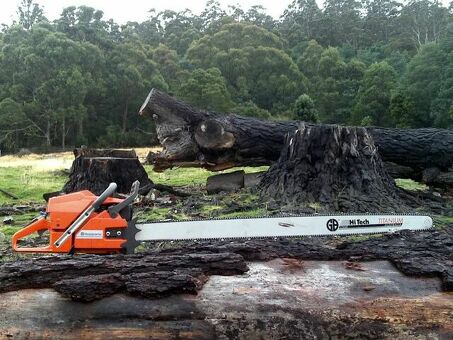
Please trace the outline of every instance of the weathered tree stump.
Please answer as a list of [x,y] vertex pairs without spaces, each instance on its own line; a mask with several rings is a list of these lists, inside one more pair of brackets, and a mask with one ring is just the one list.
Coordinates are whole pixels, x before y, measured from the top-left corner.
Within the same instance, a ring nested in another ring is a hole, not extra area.
[[397,194],[397,188],[393,180],[386,171],[375,146],[372,138],[365,128],[347,127],[331,125],[318,125],[306,126],[302,125],[296,132],[287,135],[280,157],[263,177],[259,186],[259,191],[263,197],[270,197],[278,201],[298,208],[317,204],[328,211],[359,212],[386,212],[403,211],[407,208]]
[[117,191],[120,193],[129,193],[133,182],[139,179],[140,185],[146,192],[141,191],[140,194],[146,194],[153,186],[153,182],[149,179],[134,150],[87,149],[83,148],[74,150],[75,159],[72,165],[69,180],[64,186],[63,191],[67,193],[83,190],[89,190],[98,195],[104,191],[112,181],[118,185]]
[[[237,166],[252,166],[269,165],[276,161],[284,144],[285,135],[296,130],[300,122],[294,121],[269,121],[232,114],[224,114],[199,110],[192,107],[153,88],[140,109],[140,114],[147,114],[155,120],[159,142],[164,147],[161,153],[152,155],[149,160],[157,172],[174,166],[201,167],[214,171],[221,170]],[[385,162],[390,162],[406,167],[404,175],[419,181],[424,179],[423,170],[434,167],[440,170],[439,176],[430,176],[430,184],[436,185],[440,180],[442,186],[453,186],[452,176],[447,176],[453,164],[453,131],[446,129],[425,128],[421,129],[400,129],[373,127],[366,127],[373,139],[380,155]],[[400,176],[401,172],[393,171],[391,175]],[[401,170],[401,168],[391,170]]]

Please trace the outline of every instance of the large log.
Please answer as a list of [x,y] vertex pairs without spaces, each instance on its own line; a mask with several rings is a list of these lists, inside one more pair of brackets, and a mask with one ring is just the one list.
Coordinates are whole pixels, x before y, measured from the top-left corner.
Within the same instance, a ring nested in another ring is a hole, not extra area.
[[[145,253],[134,255],[101,256],[89,255],[30,258],[0,263],[0,338],[79,338],[102,339],[107,337],[156,339],[167,338],[202,339],[225,338],[239,339],[312,338],[427,338],[452,338],[452,294],[442,291],[453,291],[453,230],[451,225],[441,230],[416,233],[408,231],[360,240],[337,239],[330,241],[318,238],[236,241],[207,241],[174,243],[170,248],[154,244]],[[244,260],[251,261],[247,275],[239,275],[248,269]],[[404,273],[414,277],[405,277],[396,272],[395,267]],[[389,260],[393,266],[380,260]],[[70,300],[89,302],[79,303]]]
[[403,276],[389,263],[381,261],[354,266],[340,261],[293,261],[289,259],[278,259],[265,263],[249,263],[250,271],[248,275],[211,277],[197,296],[187,294],[148,299],[118,294],[90,303],[79,303],[70,300],[49,289],[32,289],[0,294],[0,338],[25,339],[157,339],[322,339],[332,338],[351,339],[450,339],[453,335],[452,319],[453,301],[448,293],[439,293],[437,279],[416,279]]
[[[232,114],[224,114],[199,110],[160,91],[153,88],[140,109],[140,114],[146,114],[152,117],[156,124],[158,138],[163,147],[163,151],[153,158],[154,167],[156,171],[176,166],[196,166],[215,171],[238,166],[249,166],[270,165],[278,159],[287,133],[296,130],[300,123],[296,121],[269,121]],[[408,167],[421,178],[423,169],[436,167],[444,174],[453,164],[453,130],[428,128],[418,129],[402,129],[367,127],[368,131],[371,135],[384,162],[389,162]],[[442,181],[446,182],[446,177],[442,176]]]
[[332,242],[319,238],[236,241],[208,241],[181,242],[170,247],[162,247],[157,243],[151,243],[152,248],[143,253],[132,255],[111,255],[45,256],[0,263],[0,293],[31,288],[53,288],[65,296],[80,301],[90,301],[118,293],[124,293],[147,297],[155,297],[178,293],[196,293],[204,283],[208,275],[231,275],[243,273],[248,270],[244,261],[259,261],[290,257],[302,260],[352,260],[357,261],[388,260],[404,273],[412,276],[439,277],[442,281],[442,289],[453,292],[453,224],[443,230],[418,232],[405,231],[357,241],[339,238]]

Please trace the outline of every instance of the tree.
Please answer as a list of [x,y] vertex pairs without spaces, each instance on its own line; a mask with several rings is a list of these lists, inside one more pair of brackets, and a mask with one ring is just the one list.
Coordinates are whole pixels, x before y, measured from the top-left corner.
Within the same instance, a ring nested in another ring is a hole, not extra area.
[[19,17],[19,23],[23,28],[27,30],[31,29],[34,24],[46,19],[43,14],[43,10],[39,4],[33,2],[33,0],[22,0],[17,10]]
[[394,123],[395,123],[396,127],[401,128],[408,128],[413,127],[413,119],[412,114],[413,116],[415,104],[400,90],[400,91],[395,92],[391,99],[390,108],[390,114]]
[[282,16],[283,20],[280,25],[280,30],[290,43],[293,46],[300,42],[315,39],[319,36],[319,27],[322,17],[322,12],[319,8],[315,0],[293,0],[292,2],[284,12]]
[[318,44],[317,40],[310,40],[301,57],[297,60],[300,70],[314,83],[314,78],[318,76],[319,70],[319,64],[323,50],[324,50],[322,46]]
[[402,4],[400,2],[393,0],[368,0],[365,4],[366,14],[364,21],[364,28],[366,31],[367,39],[369,39],[369,43],[375,43],[384,41],[388,41],[390,37],[394,34],[397,29],[399,16]]
[[180,96],[196,107],[216,111],[230,111],[232,104],[230,95],[227,89],[225,81],[219,69],[215,68],[210,68],[206,70],[198,69],[193,71],[187,81],[182,84],[179,92]]
[[349,44],[355,48],[359,47],[363,34],[363,29],[360,14],[362,7],[362,2],[355,0],[326,0],[324,4],[324,10],[322,24],[320,28],[322,31],[320,39],[327,44],[332,46],[336,46],[344,44]]
[[329,123],[339,123],[348,119],[348,117],[343,117],[344,113],[340,105],[341,100],[341,92],[340,81],[343,77],[344,71],[346,65],[341,56],[337,48],[329,47],[322,52],[319,62],[319,73],[318,83],[316,86],[316,94],[314,98],[319,110],[321,121]]
[[118,105],[115,111],[118,112],[118,107],[122,111],[121,116],[121,131],[123,134],[127,131],[130,109],[132,105],[134,109],[136,113],[143,97],[145,97],[150,88],[155,87],[168,91],[168,86],[157,68],[156,64],[148,57],[146,47],[138,43],[124,43],[116,46],[111,53],[109,57],[112,65],[112,72],[109,78],[109,84],[114,94],[113,98],[117,100]]
[[438,0],[412,0],[405,6],[403,8],[401,12],[401,25],[404,29],[405,34],[412,40],[414,47],[418,50],[420,50],[422,46],[431,42],[436,42],[445,34],[449,19],[448,9],[442,6]]
[[407,70],[402,81],[403,91],[408,98],[414,105],[414,110],[411,116],[411,127],[427,127],[433,125],[433,120],[430,114],[430,110],[432,101],[440,90],[441,84],[440,79],[442,79],[444,71],[444,60],[445,56],[441,49],[435,44],[427,44],[414,56],[407,66]]
[[313,101],[307,94],[303,94],[299,96],[294,105],[294,114],[293,118],[296,120],[299,120],[307,122],[313,122],[315,123],[319,121],[318,115]]
[[362,122],[377,126],[391,126],[392,124],[390,109],[391,96],[396,84],[396,73],[392,67],[386,62],[379,62],[371,65],[365,72],[363,84],[359,91],[356,105],[354,106],[353,115],[354,122],[363,125]]
[[152,59],[156,64],[165,81],[169,86],[170,89],[176,92],[179,86],[186,76],[186,74],[183,70],[179,62],[178,56],[176,51],[169,48],[165,44],[159,44],[158,48],[153,49],[151,55],[152,55]]
[[305,78],[291,58],[282,50],[283,42],[278,36],[254,25],[240,23],[224,25],[217,33],[207,35],[194,43],[187,53],[188,60],[198,68],[205,68],[215,67],[219,69],[226,80],[229,91],[236,102],[245,102],[252,100],[258,107],[275,112],[281,112],[289,109],[295,99],[295,95],[305,90]]
[[24,136],[33,129],[33,128],[24,113],[21,105],[10,98],[6,98],[0,102],[0,150],[4,150],[8,151],[15,148],[22,146],[24,141]]

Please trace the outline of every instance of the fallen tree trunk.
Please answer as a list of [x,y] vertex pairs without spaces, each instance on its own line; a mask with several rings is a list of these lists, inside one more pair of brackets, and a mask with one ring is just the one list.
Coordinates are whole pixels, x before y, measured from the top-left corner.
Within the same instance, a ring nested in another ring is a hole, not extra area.
[[[249,166],[270,165],[278,159],[287,133],[296,130],[300,123],[296,121],[268,121],[231,114],[223,114],[198,110],[153,88],[140,109],[140,114],[148,114],[155,120],[159,142],[164,146],[162,152],[153,157],[154,170],[159,171],[176,166],[201,167],[214,171],[239,166]],[[453,164],[453,130],[428,128],[420,129],[400,129],[368,127],[368,131],[373,138],[383,162],[390,162],[410,168],[412,172],[419,174],[425,169],[436,167],[444,174]],[[442,182],[447,181],[443,175]]]

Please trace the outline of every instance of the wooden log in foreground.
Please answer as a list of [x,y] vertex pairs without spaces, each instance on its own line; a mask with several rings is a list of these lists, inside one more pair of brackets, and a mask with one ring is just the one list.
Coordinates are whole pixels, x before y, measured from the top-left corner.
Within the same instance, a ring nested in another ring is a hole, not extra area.
[[[439,277],[444,291],[453,291],[453,230],[450,226],[441,231],[403,232],[361,240],[338,239],[331,243],[319,238],[238,241],[234,242],[221,241],[183,242],[167,247],[155,247],[142,254],[107,256],[85,255],[73,256],[50,256],[0,263],[0,338],[88,338],[205,339],[226,338],[230,339],[321,338],[451,338],[453,334],[453,304],[450,293],[441,291]],[[402,276],[395,267],[404,273],[413,277]],[[249,266],[247,275],[241,275]]]
[[447,291],[453,291],[453,230],[453,224],[442,231],[433,231],[415,232],[407,231],[366,239],[362,241],[350,241],[346,238],[339,238],[333,245],[323,238],[288,239],[237,241],[194,241],[180,242],[169,247],[152,247],[147,252],[133,255],[105,255],[47,256],[0,263],[0,293],[31,288],[52,288],[64,295],[78,301],[91,301],[117,293],[124,293],[146,297],[155,297],[178,293],[196,293],[203,285],[208,275],[231,275],[244,273],[247,269],[245,261],[260,261],[289,257],[301,260],[352,260],[356,261],[389,260],[403,273],[413,276],[438,276],[442,281],[442,288]]
[[45,338],[66,339],[269,339],[323,339],[330,338],[353,339],[402,339],[451,338],[453,334],[451,322],[453,301],[447,293],[439,293],[437,279],[416,279],[403,276],[390,264],[382,261],[365,263],[355,269],[347,263],[339,261],[305,261],[296,266],[288,265],[290,259],[278,259],[264,263],[249,263],[250,273],[246,276],[212,276],[196,296],[184,294],[148,299],[118,294],[90,303],[76,303],[49,289],[26,290],[0,294],[0,307],[2,314],[0,321],[0,338],[37,339]]
[[[156,124],[158,138],[163,147],[163,151],[153,159],[154,167],[157,171],[176,166],[185,166],[202,167],[214,171],[239,166],[249,166],[270,165],[278,159],[287,133],[296,130],[300,123],[296,121],[268,121],[231,114],[223,114],[198,110],[153,88],[140,109],[140,114],[146,114],[153,118]],[[418,129],[402,129],[367,127],[368,131],[371,135],[384,162],[390,162],[410,168],[416,179],[423,180],[423,170],[433,168],[445,175],[453,164],[453,130],[428,128]],[[442,175],[443,185],[449,177]],[[431,177],[431,183],[436,183],[436,179]]]

